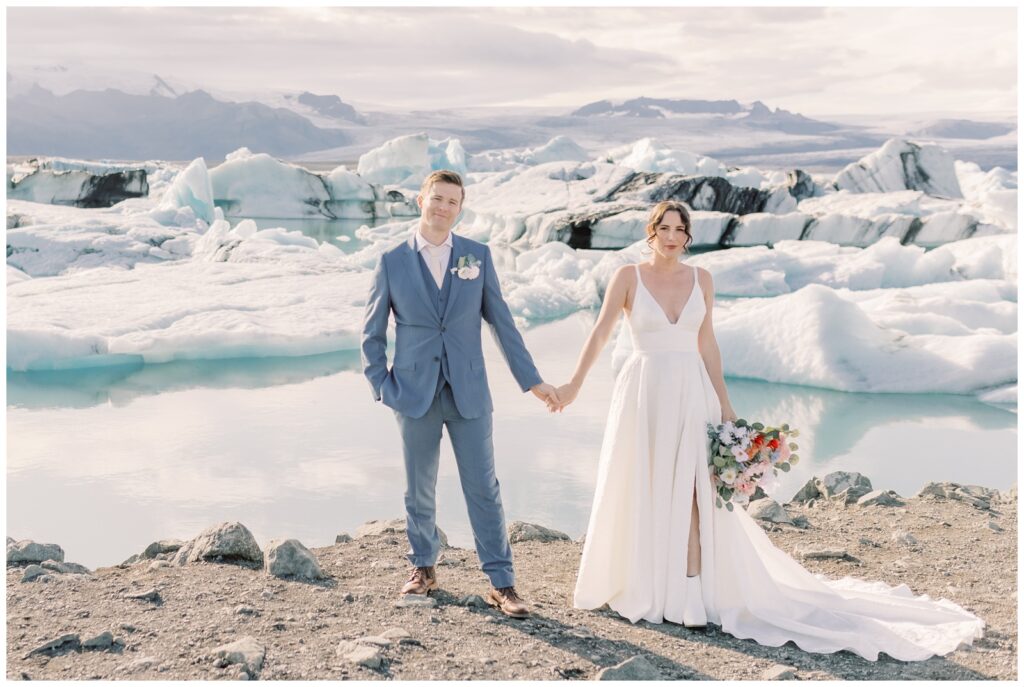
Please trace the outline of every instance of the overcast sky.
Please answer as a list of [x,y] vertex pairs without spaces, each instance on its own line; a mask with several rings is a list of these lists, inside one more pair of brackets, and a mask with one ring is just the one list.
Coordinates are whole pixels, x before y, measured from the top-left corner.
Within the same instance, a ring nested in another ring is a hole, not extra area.
[[78,64],[91,72],[135,68],[215,89],[254,92],[270,88],[334,94],[351,103],[409,109],[506,105],[578,106],[595,100],[652,97],[755,100],[812,116],[843,113],[1016,112],[1016,13],[1014,8],[976,9],[939,8],[865,9],[843,8],[293,8],[53,8],[7,8],[7,59],[10,70],[37,64]]

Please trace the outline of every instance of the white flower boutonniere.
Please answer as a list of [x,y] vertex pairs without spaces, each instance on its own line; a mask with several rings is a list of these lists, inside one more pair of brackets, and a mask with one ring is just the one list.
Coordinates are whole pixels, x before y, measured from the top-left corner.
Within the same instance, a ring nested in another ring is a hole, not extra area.
[[472,280],[477,278],[480,273],[479,261],[474,255],[470,254],[459,258],[456,264],[450,271],[461,279]]

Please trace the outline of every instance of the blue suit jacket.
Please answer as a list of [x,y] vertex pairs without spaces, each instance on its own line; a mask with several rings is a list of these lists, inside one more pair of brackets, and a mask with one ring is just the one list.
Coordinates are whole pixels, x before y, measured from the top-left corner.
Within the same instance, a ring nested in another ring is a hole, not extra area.
[[[460,415],[468,419],[479,417],[494,410],[487,381],[481,343],[482,320],[488,322],[513,375],[524,392],[542,381],[502,296],[489,248],[484,244],[452,234],[452,265],[471,253],[479,261],[480,273],[476,279],[463,279],[453,274],[450,293],[444,312],[439,315],[428,294],[415,244],[415,235],[383,254],[376,268],[366,307],[361,345],[364,372],[371,386],[374,398],[404,415],[415,418],[425,415],[433,400],[441,369],[441,357],[446,356],[453,396]],[[386,357],[387,329],[390,311],[395,313],[396,341],[393,365],[389,371]]]

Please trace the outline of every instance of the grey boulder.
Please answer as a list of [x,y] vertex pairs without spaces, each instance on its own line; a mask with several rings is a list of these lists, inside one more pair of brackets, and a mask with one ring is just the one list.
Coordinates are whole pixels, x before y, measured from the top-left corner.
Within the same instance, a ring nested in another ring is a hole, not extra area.
[[777,523],[793,524],[792,520],[788,514],[781,505],[772,499],[765,497],[751,502],[747,508],[747,512],[752,518],[765,521]]
[[997,490],[975,485],[965,485],[949,482],[929,482],[918,492],[917,497],[930,496],[937,499],[958,500],[969,504],[980,510],[991,510],[991,501],[1000,498]]
[[46,570],[38,564],[31,564],[25,568],[24,572],[20,580],[23,583],[30,582],[46,574]]
[[546,542],[559,541],[570,541],[570,537],[565,533],[536,524],[519,521],[513,521],[508,527],[509,542],[512,543],[531,541]]
[[648,681],[665,679],[660,672],[649,660],[642,656],[635,656],[615,666],[605,668],[598,673],[597,680],[605,680],[628,681],[639,680]]
[[906,505],[898,493],[892,490],[874,490],[858,498],[856,503],[860,506],[886,506],[897,507]]
[[324,579],[325,576],[314,554],[296,539],[288,539],[283,541],[271,541],[265,555],[265,569],[268,574],[275,577],[314,580]]
[[202,561],[225,562],[242,562],[263,563],[263,554],[251,532],[243,524],[236,522],[230,523],[226,522],[208,528],[196,538],[185,543],[177,552],[173,560],[175,565],[181,566]]
[[[406,522],[404,518],[397,518],[389,520],[372,520],[365,523],[359,527],[354,535],[356,539],[370,536],[374,536],[386,534],[404,534],[406,531]],[[449,548],[447,536],[438,526],[437,530],[442,548]]]
[[139,557],[142,559],[154,559],[163,554],[169,554],[177,552],[186,542],[175,539],[161,540],[149,544]]
[[254,637],[246,636],[234,642],[217,647],[212,651],[212,655],[222,659],[228,664],[237,664],[243,667],[249,675],[254,676],[262,669],[265,656],[265,648]]
[[7,549],[7,564],[30,563],[39,563],[48,560],[64,562],[64,551],[59,545],[38,543],[31,540],[22,540],[13,543],[9,543]]
[[68,562],[60,562],[48,560],[41,563],[41,567],[50,570],[63,574],[77,574],[90,575],[91,571],[86,567],[80,564]]
[[848,504],[855,503],[859,498],[872,491],[872,485],[868,478],[857,472],[836,471],[826,474],[823,478],[813,477],[801,488],[790,502],[805,503],[814,499],[824,498]]

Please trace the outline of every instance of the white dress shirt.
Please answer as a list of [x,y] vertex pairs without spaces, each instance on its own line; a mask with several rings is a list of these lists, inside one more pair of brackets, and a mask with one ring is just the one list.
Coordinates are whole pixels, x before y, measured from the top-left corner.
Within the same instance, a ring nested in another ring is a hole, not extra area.
[[444,271],[447,267],[453,245],[451,231],[447,236],[445,241],[439,245],[431,244],[423,235],[418,229],[415,234],[416,248],[428,267],[439,289],[443,286]]

